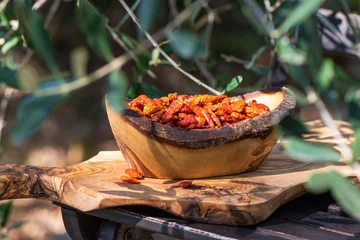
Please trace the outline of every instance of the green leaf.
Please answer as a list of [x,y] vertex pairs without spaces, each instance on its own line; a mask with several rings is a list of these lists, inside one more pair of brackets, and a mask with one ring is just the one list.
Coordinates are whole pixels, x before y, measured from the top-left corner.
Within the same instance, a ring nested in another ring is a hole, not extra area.
[[149,63],[151,59],[149,54],[145,53],[138,54],[136,64],[138,73],[141,75],[143,75],[149,68]]
[[282,35],[292,28],[293,27],[301,23],[314,13],[322,4],[325,0],[303,0],[295,9],[289,12],[288,11],[288,16],[287,18],[274,33],[273,32],[274,37],[278,37]]
[[0,63],[0,81],[1,83],[5,83],[7,86],[15,88],[19,88],[18,75],[17,77],[18,72],[7,67],[3,66]]
[[139,94],[139,92],[141,85],[139,82],[135,82],[133,83],[132,83],[127,93],[127,97],[130,99],[132,99],[136,98]]
[[48,66],[51,71],[54,75],[59,75],[59,71],[56,63],[53,50],[52,45],[49,34],[45,28],[43,20],[41,16],[38,12],[32,10],[30,4],[29,6],[29,1],[23,0],[14,0],[15,8],[15,14],[19,20],[20,28],[24,35],[25,39],[28,39],[28,44],[34,48],[36,52],[45,62]]
[[284,37],[277,41],[277,50],[279,58],[281,61],[289,64],[296,65],[302,65],[305,63],[306,59],[306,53],[300,49],[291,46],[289,39],[285,37]]
[[159,15],[160,10],[162,1],[156,0],[148,0],[144,1],[141,1],[138,10],[139,23],[143,31],[148,31]]
[[305,185],[310,191],[314,191],[316,193],[322,193],[329,189],[334,198],[343,208],[345,212],[356,219],[360,219],[360,192],[359,188],[354,185],[344,176],[337,172],[333,171],[330,171],[326,173],[316,173],[311,177],[309,182]]
[[13,37],[2,46],[1,51],[2,54],[5,54],[10,50],[16,46],[19,42],[19,37]]
[[223,93],[226,93],[231,91],[237,87],[242,81],[243,80],[242,76],[237,76],[233,78],[232,79],[225,87],[223,91]]
[[355,141],[353,142],[351,146],[353,151],[353,157],[352,162],[355,162],[359,159],[360,155],[360,129],[357,129],[354,134]]
[[18,221],[20,222],[16,222],[15,224],[8,228],[8,230],[17,229],[19,228],[28,222],[29,221]]
[[126,98],[127,94],[127,87],[128,81],[126,77],[122,71],[118,70],[114,71],[110,74],[108,79],[109,83],[108,92],[107,90],[108,97],[107,95],[110,104],[115,110],[120,111],[124,108],[124,102]]
[[139,46],[139,43],[133,38],[123,33],[118,33],[118,34],[121,39],[126,45],[128,47],[131,49],[135,48]]
[[333,61],[330,59],[325,59],[322,64],[319,70],[317,77],[318,88],[319,92],[322,92],[328,89],[331,83],[335,76],[334,65]]
[[2,227],[6,226],[12,207],[13,203],[13,201],[11,200],[0,205],[0,226]]
[[251,70],[256,73],[263,76],[268,75],[270,73],[271,69],[270,67],[264,67],[260,66],[258,67],[252,67],[252,69]]
[[301,86],[306,87],[310,85],[310,81],[303,67],[304,66],[300,66],[287,64],[286,67],[287,72],[289,73],[292,78],[293,79],[298,82]]
[[288,117],[281,120],[281,121],[279,125],[280,130],[285,134],[295,135],[296,136],[300,136],[304,134],[309,133],[309,130],[302,120],[296,117]]
[[179,30],[181,31],[173,32],[167,32],[166,34],[167,38],[172,42],[169,43],[173,50],[181,57],[186,59],[199,58],[204,55],[205,51],[205,47],[204,45],[196,35],[194,32],[187,30]]
[[165,95],[162,91],[158,89],[155,85],[147,83],[148,82],[143,82],[142,81],[141,86],[146,95],[150,97],[151,98],[159,98]]
[[307,181],[305,185],[307,189],[313,193],[318,194],[326,193],[329,189],[329,174],[326,172],[322,173],[316,173],[310,176],[309,180]]
[[256,2],[257,1],[249,0],[238,0],[239,4],[241,4],[241,7],[244,14],[253,26],[256,29],[261,33],[266,36],[268,36],[274,29],[273,25],[272,25],[271,21],[269,21],[265,13],[264,12]]
[[294,94],[295,95],[296,105],[303,106],[308,104],[308,100],[305,94],[300,91],[297,89],[292,87],[288,87]]
[[[25,141],[29,137],[36,132],[37,132],[43,122],[46,118],[58,105],[64,101],[67,95],[66,94],[42,97],[39,97],[33,94],[26,97],[20,102],[17,115],[17,122],[12,132],[12,140],[15,144],[19,144]],[[58,86],[66,82],[63,80],[53,80],[42,83],[40,86],[40,89],[44,89],[53,87]]]
[[245,68],[248,69],[252,69],[254,64],[255,64],[255,62],[260,55],[266,50],[266,46],[263,46],[261,47],[253,54],[251,59],[249,63],[245,65]]
[[75,8],[76,19],[80,29],[85,35],[88,43],[91,49],[98,55],[107,61],[110,61],[113,57],[110,43],[109,34],[106,28],[106,17],[99,12],[88,0],[80,0],[80,6]]
[[341,154],[337,151],[333,149],[309,142],[304,141],[299,138],[295,137],[288,137],[284,139],[286,140],[285,147],[285,153],[296,160],[301,161],[308,161],[331,162],[338,162],[341,158]]
[[82,46],[75,49],[70,53],[70,60],[72,72],[75,78],[79,78],[85,76],[87,71],[87,66],[89,59],[89,54],[87,50],[87,48]]

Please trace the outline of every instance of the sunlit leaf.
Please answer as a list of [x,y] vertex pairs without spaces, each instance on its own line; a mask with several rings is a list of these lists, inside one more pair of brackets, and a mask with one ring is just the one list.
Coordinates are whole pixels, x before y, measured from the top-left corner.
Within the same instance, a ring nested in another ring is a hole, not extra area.
[[301,23],[317,10],[322,4],[325,0],[303,0],[296,8],[289,12],[288,12],[287,16],[288,16],[278,29],[277,29],[275,34],[273,34],[277,37],[280,36],[286,32],[293,27]]
[[233,78],[232,79],[225,87],[223,91],[223,93],[226,93],[231,91],[237,87],[242,81],[243,80],[242,76],[237,76]]
[[301,161],[308,161],[331,162],[336,162],[340,160],[341,156],[340,152],[339,152],[334,149],[329,148],[322,145],[304,141],[299,138],[295,137],[286,137],[285,140],[285,153],[296,160]]
[[319,91],[322,92],[326,90],[330,85],[335,75],[334,68],[334,64],[332,60],[331,59],[327,59],[323,61],[323,62],[317,76],[317,83]]
[[[34,95],[30,95],[26,97],[20,102],[17,114],[17,122],[15,126],[12,131],[12,140],[15,144],[19,144],[25,141],[29,137],[36,132],[37,132],[43,122],[50,113],[60,104],[64,101],[67,95],[65,94],[60,94],[58,95],[41,97]],[[53,87],[58,86],[66,82],[63,80],[51,80],[53,81],[48,81],[41,84],[40,89],[44,89]]]
[[25,0],[14,0],[15,6],[14,8],[16,15],[19,20],[20,28],[28,42],[29,45],[33,47],[38,55],[43,58],[45,62],[54,75],[59,75],[59,71],[56,63],[53,50],[52,45],[49,34],[45,28],[43,19],[39,13],[31,9],[30,2]]
[[87,66],[89,59],[89,54],[87,50],[87,48],[82,46],[75,49],[70,53],[70,59],[71,67],[73,74],[75,78],[79,78],[85,76],[87,71]]
[[75,8],[76,17],[80,30],[85,34],[87,42],[93,51],[98,55],[108,61],[110,61],[113,57],[110,43],[109,34],[106,28],[106,21],[104,16],[87,0],[80,0],[80,6]]
[[351,162],[354,162],[358,160],[360,156],[360,129],[357,129],[355,132],[354,136],[355,140],[352,144],[351,146],[353,151],[353,161]]
[[10,50],[16,46],[19,42],[19,37],[14,37],[12,38],[5,43],[4,44],[1,49],[1,53],[4,54],[5,54]]
[[146,95],[150,97],[151,98],[158,98],[164,96],[165,94],[155,86],[146,82],[142,82],[141,85],[142,88]]
[[120,111],[124,108],[124,100],[126,99],[127,93],[127,89],[128,81],[126,77],[122,71],[118,70],[119,71],[113,71],[109,76],[108,82],[109,80],[108,93],[107,91],[108,97],[107,95],[110,104],[115,110]]
[[167,32],[166,34],[167,38],[172,42],[169,43],[172,48],[180,57],[187,59],[198,58],[204,55],[205,50],[205,46],[204,45],[196,35],[194,32],[187,30],[179,30],[181,31],[171,32]]
[[162,1],[154,0],[144,0],[146,1],[141,1],[139,6],[138,8],[138,12],[139,22],[141,27],[144,31],[148,31],[152,25],[156,20],[158,16]]
[[297,48],[292,46],[288,38],[284,37],[277,41],[277,47],[279,59],[283,62],[294,65],[302,65],[305,63],[306,59],[306,53],[300,49]]
[[3,66],[0,63],[0,81],[1,83],[5,83],[7,86],[15,88],[19,88],[19,86],[17,72],[16,70],[13,70],[7,67]]
[[310,178],[310,181],[305,185],[310,191],[314,191],[316,193],[322,193],[326,191],[326,190],[330,190],[333,197],[343,208],[345,212],[356,219],[360,219],[360,192],[359,188],[355,186],[344,176],[337,172],[334,171],[330,171],[326,173],[318,173]]
[[0,222],[1,226],[6,226],[12,207],[13,203],[13,201],[11,200],[0,205]]

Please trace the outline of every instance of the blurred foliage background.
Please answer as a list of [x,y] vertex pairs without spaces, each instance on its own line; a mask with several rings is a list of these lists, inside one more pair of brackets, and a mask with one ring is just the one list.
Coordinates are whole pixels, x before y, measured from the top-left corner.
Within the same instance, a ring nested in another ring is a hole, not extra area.
[[[296,94],[297,110],[293,117],[282,122],[280,129],[284,136],[285,151],[295,159],[311,161],[338,161],[341,157],[360,175],[358,163],[360,134],[360,77],[359,66],[360,17],[356,14],[360,9],[360,2],[356,0],[196,0],[137,0],[133,1],[47,0],[3,0],[0,4],[0,81],[2,98],[0,104],[0,131],[1,163],[16,163],[49,166],[72,165],[90,158],[100,151],[117,150],[107,119],[104,103],[105,94],[115,109],[121,110],[123,100],[127,97],[132,98],[142,93],[155,97],[173,92],[193,94],[198,93],[224,93],[235,95],[271,87],[288,87]],[[56,207],[33,200],[15,202],[12,224],[25,219],[27,223],[12,234],[11,238],[32,239],[41,239],[53,234],[62,234],[64,230]],[[332,191],[336,199],[355,217],[360,217],[360,194],[356,188],[334,171],[312,178],[307,186],[314,192]],[[319,118],[336,133],[336,140],[342,154],[326,147],[309,145],[301,139],[301,134],[309,132],[303,122]],[[337,127],[334,119],[350,121],[356,139],[352,146],[347,146]],[[53,215],[53,221],[45,221],[40,213]]]

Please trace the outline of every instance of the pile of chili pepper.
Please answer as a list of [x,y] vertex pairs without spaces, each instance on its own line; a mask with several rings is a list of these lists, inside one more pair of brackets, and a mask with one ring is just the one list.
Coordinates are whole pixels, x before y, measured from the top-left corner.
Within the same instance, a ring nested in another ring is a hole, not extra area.
[[218,96],[205,94],[199,95],[179,95],[175,92],[163,97],[151,99],[145,95],[141,95],[129,102],[128,107],[140,114],[147,117],[156,122],[173,127],[178,127],[186,129],[196,129],[217,128],[261,115],[270,111],[270,109],[264,104],[258,103],[254,100],[247,102],[240,96],[230,97],[223,95]]

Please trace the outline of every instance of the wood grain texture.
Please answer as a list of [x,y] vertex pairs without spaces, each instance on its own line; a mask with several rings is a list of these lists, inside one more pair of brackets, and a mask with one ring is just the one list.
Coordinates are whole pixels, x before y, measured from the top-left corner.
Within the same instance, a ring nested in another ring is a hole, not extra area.
[[[60,168],[45,168],[16,165],[1,165],[0,170],[0,199],[32,197],[55,201],[85,211],[116,206],[129,205],[148,205],[162,209],[186,219],[217,224],[238,225],[251,225],[263,221],[280,206],[284,203],[303,194],[305,190],[303,184],[313,172],[335,169],[346,175],[352,174],[351,169],[340,164],[330,166],[326,164],[293,161],[281,152],[277,145],[272,153],[268,156],[259,169],[246,173],[215,178],[195,179],[192,186],[186,189],[178,187],[179,180],[172,180],[148,178],[141,180],[141,184],[132,184],[121,182],[120,177],[128,166],[120,152],[101,152],[90,160],[73,166]],[[332,134],[317,121],[312,123],[318,133],[314,133],[306,137],[308,141],[325,143],[334,146],[331,138]],[[340,129],[348,139],[352,133],[346,123],[342,123]]]
[[200,129],[188,130],[170,127],[160,124],[138,114],[134,110],[126,109],[121,115],[107,104],[107,111],[110,124],[117,143],[125,158],[131,167],[137,170],[143,175],[149,177],[179,179],[212,177],[240,173],[253,170],[259,167],[263,160],[269,153],[277,142],[278,138],[274,128],[280,119],[291,114],[295,107],[295,101],[291,93],[285,88],[276,88],[244,94],[245,101],[249,101],[254,99],[269,106],[271,111],[263,115],[223,127],[215,129]]

